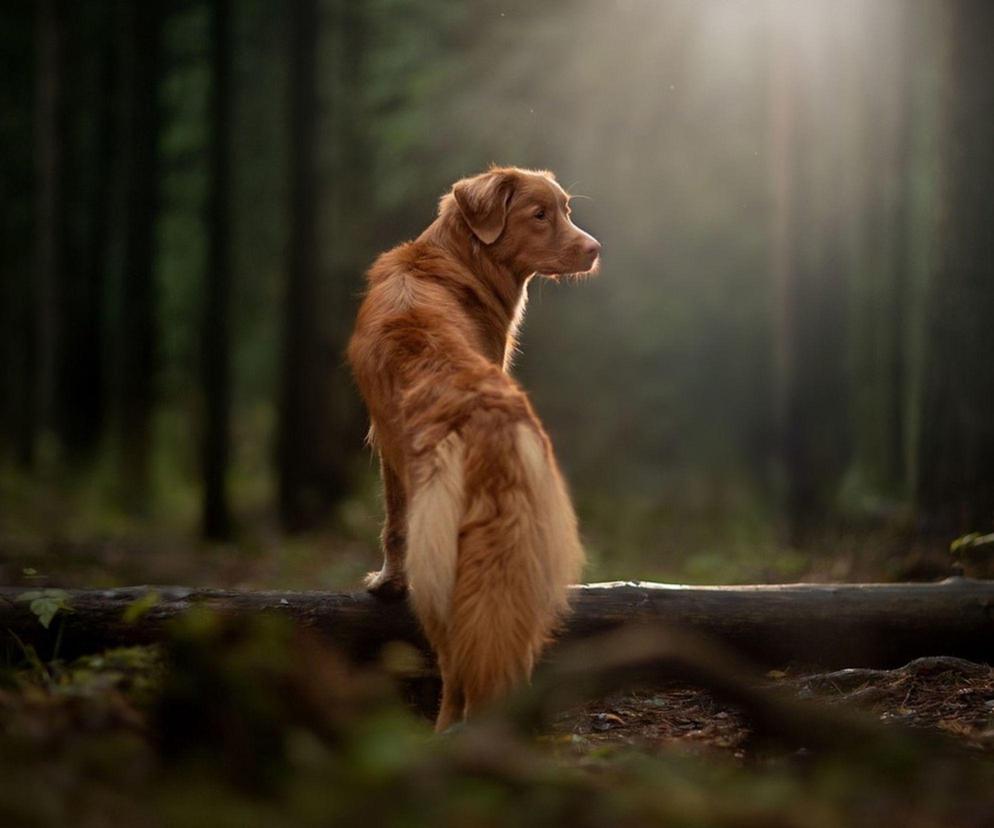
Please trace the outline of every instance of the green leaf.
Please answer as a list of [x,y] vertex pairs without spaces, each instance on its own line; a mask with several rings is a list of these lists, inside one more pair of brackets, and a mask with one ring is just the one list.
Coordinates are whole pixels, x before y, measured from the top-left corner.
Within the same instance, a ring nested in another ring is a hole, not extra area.
[[950,551],[955,552],[964,548],[976,548],[994,544],[994,533],[980,535],[979,533],[973,532],[955,539],[950,545]]
[[969,546],[978,535],[977,533],[970,533],[960,537],[952,541],[950,545],[950,551],[955,552],[964,547]]
[[60,608],[60,604],[58,600],[50,598],[38,598],[31,602],[30,607],[32,611],[38,618],[43,627],[47,629],[56,614]]
[[44,589],[24,592],[17,596],[16,600],[29,602],[29,608],[36,616],[43,627],[48,629],[58,611],[71,612],[67,591],[59,589]]
[[160,600],[160,594],[154,590],[146,593],[129,604],[125,609],[123,615],[123,619],[125,623],[131,624],[135,622],[145,615],[148,611],[158,604]]

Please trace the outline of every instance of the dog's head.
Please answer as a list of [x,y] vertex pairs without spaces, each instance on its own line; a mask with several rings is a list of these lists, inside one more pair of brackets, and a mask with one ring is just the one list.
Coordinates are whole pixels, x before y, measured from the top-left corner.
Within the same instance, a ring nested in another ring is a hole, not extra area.
[[599,242],[572,222],[570,216],[569,197],[551,173],[511,168],[495,168],[485,173],[458,181],[453,187],[452,195],[462,218],[470,230],[495,258],[520,273],[538,273],[549,276],[590,272],[596,268],[600,251]]

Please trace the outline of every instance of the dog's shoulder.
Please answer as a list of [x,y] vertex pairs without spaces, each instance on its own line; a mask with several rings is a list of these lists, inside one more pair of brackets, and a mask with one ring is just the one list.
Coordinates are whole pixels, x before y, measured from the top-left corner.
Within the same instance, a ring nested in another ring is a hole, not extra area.
[[420,253],[419,249],[421,245],[415,241],[408,241],[380,254],[366,273],[367,284],[374,286],[411,271],[416,265]]
[[438,362],[451,362],[461,355],[478,354],[502,349],[506,337],[503,331],[490,349],[480,333],[484,328],[476,318],[485,311],[477,281],[457,257],[438,245],[417,239],[384,252],[374,263],[367,274],[368,287],[359,312],[348,355],[355,371],[377,372],[394,371],[411,360],[421,360],[427,355]]
[[441,309],[455,300],[449,283],[466,279],[465,269],[455,258],[439,247],[419,241],[411,241],[398,246],[380,255],[367,273],[367,291],[365,304],[374,306],[383,314],[407,313],[422,308]]

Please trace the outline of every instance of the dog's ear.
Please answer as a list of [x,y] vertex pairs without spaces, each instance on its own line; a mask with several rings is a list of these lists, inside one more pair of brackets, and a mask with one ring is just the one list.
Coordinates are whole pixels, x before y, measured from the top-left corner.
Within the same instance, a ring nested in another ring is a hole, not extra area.
[[489,245],[496,241],[504,230],[509,204],[514,191],[514,176],[510,172],[492,171],[474,177],[460,180],[453,187],[452,192],[457,205],[463,217],[475,235],[485,244]]

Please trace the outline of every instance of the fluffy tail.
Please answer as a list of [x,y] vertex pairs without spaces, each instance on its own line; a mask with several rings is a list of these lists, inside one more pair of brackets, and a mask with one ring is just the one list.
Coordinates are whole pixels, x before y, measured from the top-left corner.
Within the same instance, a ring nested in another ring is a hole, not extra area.
[[407,548],[405,566],[409,583],[412,587],[411,599],[416,613],[432,643],[444,632],[449,614],[457,567],[459,530],[464,512],[464,457],[463,440],[453,431],[438,445],[425,466],[417,470],[413,494],[408,506]]
[[567,605],[567,587],[579,577],[583,559],[574,512],[547,440],[535,424],[519,422],[488,426],[475,433],[469,425],[463,438],[451,433],[436,449],[429,467],[419,474],[409,509],[407,568],[415,611],[437,653],[444,681],[443,709],[439,725],[475,709],[529,678],[535,660]]

